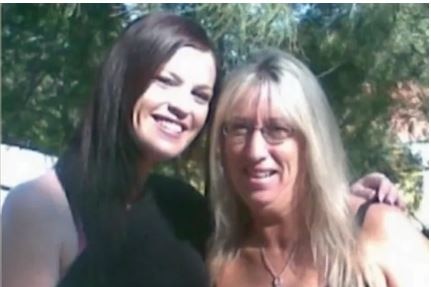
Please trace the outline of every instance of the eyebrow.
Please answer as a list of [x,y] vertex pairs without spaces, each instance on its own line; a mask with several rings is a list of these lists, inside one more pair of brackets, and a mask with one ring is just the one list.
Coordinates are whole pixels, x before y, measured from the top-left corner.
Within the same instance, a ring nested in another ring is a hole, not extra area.
[[235,122],[249,122],[251,121],[249,120],[253,118],[245,117],[238,116],[234,116],[230,118],[230,121]]
[[[208,90],[212,95],[213,88],[212,88],[205,84],[197,84],[199,85],[195,85],[194,88],[200,90]],[[166,71],[166,73],[173,77],[175,80],[176,81],[182,84],[184,82],[182,78],[178,75],[175,73],[170,71]],[[163,74],[163,71],[162,72]]]
[[[278,117],[270,117],[264,118],[264,122],[285,122],[288,120],[285,118],[280,116]],[[254,119],[254,117],[240,116],[233,116],[231,119],[231,120],[236,121],[249,121]]]

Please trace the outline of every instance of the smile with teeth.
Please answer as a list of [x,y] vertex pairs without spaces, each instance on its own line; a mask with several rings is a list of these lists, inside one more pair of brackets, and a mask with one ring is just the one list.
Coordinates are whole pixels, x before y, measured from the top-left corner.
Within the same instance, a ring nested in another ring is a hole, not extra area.
[[155,119],[159,126],[162,130],[171,134],[180,134],[184,129],[184,127],[178,123],[158,117],[155,117]]
[[263,179],[271,176],[276,172],[272,171],[257,171],[255,172],[250,172],[249,175],[252,178],[259,179]]

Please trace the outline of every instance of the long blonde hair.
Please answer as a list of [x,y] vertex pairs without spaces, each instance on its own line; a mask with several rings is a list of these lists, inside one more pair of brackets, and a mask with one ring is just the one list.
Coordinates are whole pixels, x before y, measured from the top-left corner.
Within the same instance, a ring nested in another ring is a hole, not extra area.
[[210,148],[209,152],[210,176],[210,199],[215,221],[215,231],[210,243],[209,266],[214,280],[224,264],[235,257],[239,249],[239,242],[244,236],[251,218],[244,204],[232,190],[224,173],[220,149],[223,123],[227,120],[237,102],[250,95],[250,90],[257,87],[269,87],[271,101],[282,109],[290,123],[303,135],[306,145],[306,155],[305,166],[308,182],[308,195],[305,203],[305,228],[310,240],[314,263],[322,269],[329,286],[363,286],[363,279],[357,263],[355,224],[347,204],[348,188],[348,179],[345,155],[336,121],[322,89],[316,78],[308,68],[293,56],[277,50],[271,50],[261,54],[257,59],[231,73],[223,86],[210,131]]

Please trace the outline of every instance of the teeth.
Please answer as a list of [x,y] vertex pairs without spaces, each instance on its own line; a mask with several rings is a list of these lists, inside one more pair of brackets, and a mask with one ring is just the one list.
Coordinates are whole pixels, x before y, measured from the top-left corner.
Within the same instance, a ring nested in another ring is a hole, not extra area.
[[182,128],[179,124],[172,122],[164,120],[160,120],[158,121],[162,128],[169,132],[175,133],[179,133],[182,132]]
[[253,177],[258,178],[265,178],[271,176],[272,173],[268,171],[269,172],[256,172],[252,174]]

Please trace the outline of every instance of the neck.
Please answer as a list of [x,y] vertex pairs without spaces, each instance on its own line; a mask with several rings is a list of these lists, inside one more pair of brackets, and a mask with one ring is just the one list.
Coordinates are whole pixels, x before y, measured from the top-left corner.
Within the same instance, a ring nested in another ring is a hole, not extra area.
[[277,208],[283,212],[272,211],[273,212],[262,212],[258,215],[253,216],[250,237],[254,239],[256,246],[262,247],[266,249],[277,250],[283,251],[295,247],[294,249],[310,249],[310,236],[305,219],[306,217],[304,213],[306,199],[302,197],[293,199],[286,208]]
[[147,161],[141,161],[138,165],[138,183],[141,185],[145,182],[149,175],[155,164],[152,163]]
[[305,223],[299,215],[295,213],[291,213],[290,215],[276,221],[266,221],[254,220],[251,232],[253,234],[252,238],[262,247],[269,249],[277,249],[282,250],[289,249],[292,245],[302,244],[309,241],[308,231],[306,233]]
[[137,182],[135,187],[131,190],[129,195],[126,201],[127,201],[126,204],[133,204],[133,202],[137,200],[140,196],[142,191],[142,188],[150,173],[154,165],[150,162],[144,160],[138,163],[137,176]]

